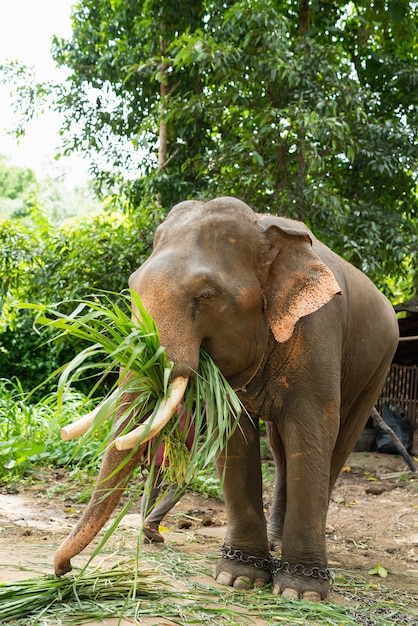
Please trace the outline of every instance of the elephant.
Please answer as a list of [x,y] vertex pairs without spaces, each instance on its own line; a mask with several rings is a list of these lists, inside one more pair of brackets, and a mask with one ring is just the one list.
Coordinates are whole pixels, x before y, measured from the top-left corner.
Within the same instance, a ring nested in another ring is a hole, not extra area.
[[[244,589],[271,584],[273,593],[289,598],[321,601],[329,595],[331,584],[326,552],[325,525],[331,491],[345,461],[354,446],[372,410],[384,382],[398,342],[398,323],[391,304],[366,275],[321,243],[303,223],[283,217],[257,213],[239,198],[221,197],[205,201],[187,200],[174,206],[156,230],[152,254],[129,278],[129,287],[139,295],[146,310],[153,316],[168,357],[173,363],[172,380],[176,390],[157,430],[173,416],[182,398],[187,382],[198,369],[200,349],[206,350],[245,406],[238,425],[216,463],[222,477],[227,523],[225,539],[214,575],[219,584]],[[107,448],[92,497],[80,520],[55,554],[55,573],[60,576],[71,570],[71,558],[82,551],[102,528],[116,506],[132,470],[141,460],[142,446],[132,449],[140,436],[132,433],[121,437],[116,433],[116,445]],[[275,466],[274,495],[267,522],[263,506],[259,421],[264,420]],[[270,551],[281,546],[281,559],[272,557]],[[129,453],[129,462],[114,473]]]

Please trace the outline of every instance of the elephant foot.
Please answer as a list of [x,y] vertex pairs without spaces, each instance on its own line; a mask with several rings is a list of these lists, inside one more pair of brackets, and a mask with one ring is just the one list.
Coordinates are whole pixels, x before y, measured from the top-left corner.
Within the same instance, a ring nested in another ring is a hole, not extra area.
[[264,557],[259,557],[248,555],[238,550],[224,544],[222,551],[223,558],[219,560],[215,570],[214,578],[220,584],[240,589],[247,589],[261,587],[267,585],[271,580],[271,558],[268,554]]
[[221,559],[218,563],[215,572],[214,578],[219,584],[245,590],[253,588],[262,587],[268,584],[271,580],[271,574],[267,571],[258,569],[253,565],[236,562],[232,562]]
[[319,602],[326,599],[330,592],[330,583],[331,577],[328,569],[322,570],[316,567],[307,567],[300,565],[293,566],[286,562],[279,564],[279,571],[276,570],[273,575],[273,593],[289,599],[301,599],[314,602]]

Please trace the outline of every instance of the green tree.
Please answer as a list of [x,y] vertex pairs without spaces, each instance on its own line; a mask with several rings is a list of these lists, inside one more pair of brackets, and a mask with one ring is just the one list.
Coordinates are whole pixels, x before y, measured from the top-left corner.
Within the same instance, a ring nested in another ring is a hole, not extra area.
[[8,160],[6,156],[0,154],[0,198],[8,198],[13,200],[19,197],[26,195],[29,187],[36,182],[36,177],[34,172],[29,168],[8,165]]
[[6,156],[0,154],[0,217],[13,216],[19,217],[24,215],[30,210],[31,198],[32,194],[36,192],[37,184],[35,173],[29,168],[14,166],[10,165]]
[[[101,156],[94,165],[95,180],[101,190],[108,188],[134,208],[145,198],[156,199],[165,209],[182,198],[226,194],[237,195],[264,211],[285,213],[308,222],[314,232],[390,292],[396,292],[396,280],[415,273],[417,245],[416,142],[418,73],[416,62],[418,4],[404,0],[295,0],[187,1],[81,0],[73,12],[73,37],[68,41],[55,39],[54,56],[58,63],[71,71],[66,85],[54,89],[55,106],[67,115],[63,130],[65,151],[81,150]],[[42,95],[49,91],[34,84],[32,91]]]
[[[417,248],[416,162],[418,151],[416,139],[418,79],[416,60],[417,43],[415,25],[418,10],[403,3],[398,13],[394,2],[357,2],[278,2],[244,0],[230,7],[207,33],[186,33],[173,45],[174,65],[209,67],[202,95],[189,94],[188,107],[203,105],[210,115],[212,132],[217,136],[216,148],[201,155],[201,175],[207,177],[208,194],[231,192],[268,211],[286,213],[305,221],[338,252],[364,270],[384,287],[386,275],[400,276],[411,271]],[[182,103],[173,102],[171,108],[173,124],[178,115]]]
[[[166,207],[182,194],[187,194],[199,184],[192,166],[183,171],[179,164],[195,153],[199,153],[205,144],[205,121],[203,112],[194,119],[195,135],[189,126],[182,132],[179,126],[167,125],[166,119],[169,102],[199,88],[198,79],[194,72],[174,68],[168,50],[179,34],[202,26],[205,15],[204,3],[200,1],[184,0],[178,3],[149,0],[130,2],[115,0],[85,0],[76,7],[73,14],[73,36],[70,41],[55,39],[54,56],[58,64],[70,68],[69,91],[67,85],[58,100],[58,108],[70,112],[63,127],[65,152],[80,150],[92,156],[102,156],[93,165],[93,174],[100,189],[103,182],[111,189],[129,170],[141,173],[130,186],[136,199],[143,197],[145,191]],[[104,153],[106,157],[106,166],[102,168]],[[167,183],[168,170],[171,178]]]

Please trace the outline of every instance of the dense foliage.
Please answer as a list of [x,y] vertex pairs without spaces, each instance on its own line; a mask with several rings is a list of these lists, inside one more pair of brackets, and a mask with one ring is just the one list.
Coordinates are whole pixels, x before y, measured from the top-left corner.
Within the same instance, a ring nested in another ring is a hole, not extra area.
[[[152,217],[144,214],[142,222],[120,214],[103,212],[94,216],[65,221],[58,230],[37,207],[33,207],[29,217],[31,221],[13,219],[0,222],[0,301],[2,309],[0,320],[0,371],[5,378],[19,377],[26,390],[30,390],[44,380],[55,369],[72,358],[82,347],[81,343],[71,338],[47,344],[50,335],[47,331],[36,326],[36,317],[31,309],[26,309],[24,303],[50,304],[83,297],[97,290],[121,291],[126,288],[129,275],[144,261],[150,250],[153,228]],[[68,312],[69,303],[60,307]]]
[[83,0],[74,8],[72,40],[55,40],[54,53],[57,62],[71,71],[68,82],[59,94],[57,105],[66,115],[65,150],[80,149],[98,157],[93,170],[100,187],[113,186],[123,172],[130,171],[130,181],[124,188],[134,207],[144,196],[157,198],[165,208],[186,197],[232,194],[243,198],[262,211],[281,212],[307,221],[314,231],[344,257],[358,265],[385,287],[386,276],[399,277],[412,270],[417,247],[416,143],[418,78],[416,59],[418,6],[407,0],[360,0],[355,3],[339,0],[262,0],[178,2],[143,0]]
[[0,155],[0,198],[6,198],[12,200],[27,195],[29,186],[36,182],[36,176],[32,169],[18,167],[8,165],[6,156]]
[[85,396],[74,391],[68,392],[65,404],[58,413],[55,394],[48,395],[36,402],[29,398],[27,392],[18,381],[0,379],[0,458],[0,483],[4,481],[13,481],[20,477],[32,474],[39,465],[75,467],[81,461],[85,467],[91,462],[96,470],[98,465],[97,451],[106,432],[103,426],[80,448],[76,441],[64,442],[59,437],[60,428],[74,419],[74,415],[88,407]]

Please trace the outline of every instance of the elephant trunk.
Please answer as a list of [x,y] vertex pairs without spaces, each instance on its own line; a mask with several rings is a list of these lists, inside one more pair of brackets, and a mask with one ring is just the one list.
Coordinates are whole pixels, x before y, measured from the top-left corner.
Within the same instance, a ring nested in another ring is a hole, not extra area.
[[141,446],[131,457],[122,468],[122,464],[130,452],[119,451],[112,447],[107,450],[104,456],[100,472],[90,501],[82,516],[68,537],[60,546],[55,554],[54,563],[55,574],[59,577],[72,570],[70,561],[72,557],[80,553],[94,538],[103,527],[113,512],[121,497],[133,470],[140,462],[145,446]]
[[[171,418],[175,414],[177,407],[181,402],[188,382],[188,378],[176,378],[172,384],[172,389],[168,398],[162,401],[158,411],[153,420],[149,418],[137,428],[123,436],[120,435],[129,416],[119,426],[112,445],[105,452],[96,485],[89,503],[82,516],[66,540],[61,544],[56,553],[54,561],[55,572],[58,577],[72,570],[70,559],[81,552],[94,538],[103,527],[113,512],[121,497],[132,472],[141,461],[146,442],[157,434]],[[125,407],[131,405],[134,399],[134,394],[126,394],[119,406],[119,412]],[[72,425],[71,436],[80,429],[79,421]],[[92,422],[99,409],[103,408],[101,404],[94,412],[93,420],[90,413],[86,421]],[[141,445],[132,451],[138,441]],[[87,425],[83,421],[83,428]]]

